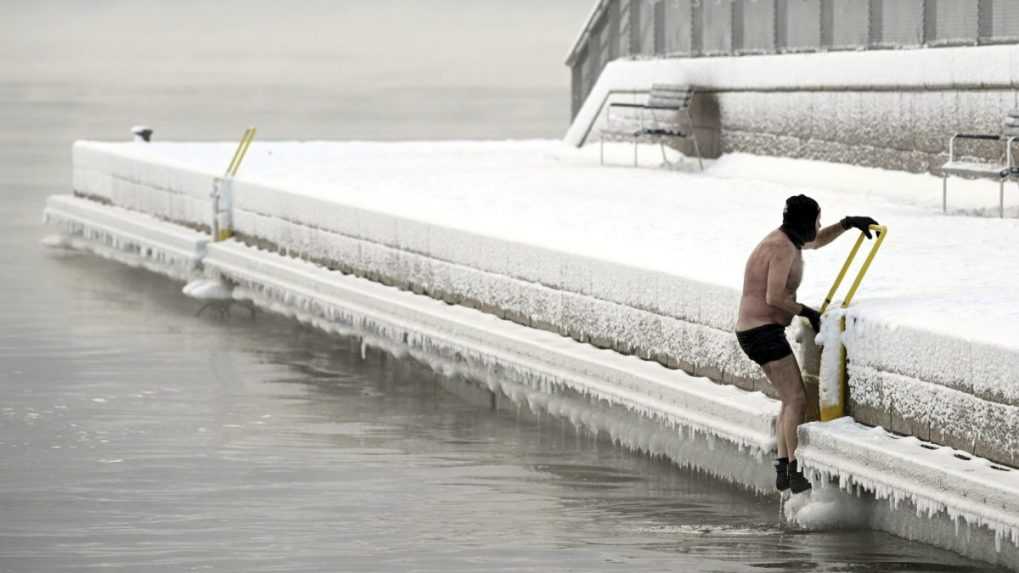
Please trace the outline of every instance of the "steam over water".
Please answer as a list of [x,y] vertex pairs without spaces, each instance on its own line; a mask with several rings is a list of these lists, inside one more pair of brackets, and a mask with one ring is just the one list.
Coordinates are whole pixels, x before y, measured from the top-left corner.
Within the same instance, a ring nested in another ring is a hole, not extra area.
[[[552,9],[542,2],[433,3],[389,2],[304,2],[297,14],[278,3],[128,3],[14,2],[0,39],[0,344],[0,572],[118,569],[133,571],[477,571],[481,570],[590,571],[952,571],[981,570],[980,566],[943,552],[870,531],[798,533],[782,529],[777,498],[756,497],[661,461],[622,451],[563,422],[495,410],[467,381],[442,379],[419,365],[369,350],[363,360],[358,341],[330,337],[271,316],[195,317],[198,305],[179,294],[181,284],[102,260],[42,247],[41,207],[47,194],[70,192],[70,144],[75,138],[124,139],[134,123],[149,123],[160,139],[233,140],[251,123],[271,139],[350,139],[559,137],[568,122],[567,72],[560,60],[591,2],[576,0]],[[536,49],[521,36],[507,46],[519,28],[544,31]],[[489,73],[482,58],[503,66],[505,74]],[[443,56],[415,53],[416,41]],[[448,20],[441,35],[426,27]]]

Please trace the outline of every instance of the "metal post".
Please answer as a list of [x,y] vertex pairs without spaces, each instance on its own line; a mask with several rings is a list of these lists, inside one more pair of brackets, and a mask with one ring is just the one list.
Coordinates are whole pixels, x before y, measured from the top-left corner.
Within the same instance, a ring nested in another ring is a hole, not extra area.
[[665,2],[658,2],[653,5],[654,23],[654,55],[662,55],[666,53],[666,42],[665,38],[666,32],[666,7]]
[[772,24],[774,27],[774,48],[776,53],[781,53],[788,45],[788,0],[776,0],[774,14],[775,18]]
[[999,185],[999,217],[1004,219],[1004,192],[1005,182],[1008,177],[1001,177]]
[[869,13],[868,38],[868,42],[870,46],[878,46],[882,43],[883,31],[883,0],[870,0],[868,9]]
[[943,208],[943,214],[947,214],[947,183],[948,177],[947,173],[943,175],[943,202],[942,200]]
[[977,37],[978,43],[982,43],[982,40],[994,37],[994,27],[993,0],[978,0],[978,26]]
[[[233,193],[228,183],[236,174],[250,146],[255,134],[255,127],[250,127],[245,131],[225,172],[224,176],[215,178],[213,182],[213,190],[210,195],[212,207],[212,242],[225,240],[232,236],[232,197],[228,197],[224,202],[223,193]],[[227,216],[222,226],[220,220],[220,212],[226,212]]]
[[821,5],[820,14],[821,18],[820,31],[820,44],[822,48],[831,48],[834,44],[834,11],[833,0],[821,0]]
[[937,22],[937,0],[924,0],[922,8],[922,15],[923,19],[922,26],[922,30],[923,36],[922,41],[922,45],[929,45],[934,42],[937,38],[938,23]]
[[221,179],[217,176],[213,182],[213,190],[210,195],[211,199],[211,206],[212,210],[211,217],[211,233],[212,241],[217,241],[220,235],[219,222],[219,198]]
[[744,7],[743,2],[739,0],[734,0],[731,5],[729,28],[730,34],[730,45],[729,53],[734,54],[739,53],[744,47],[745,42],[744,17]]

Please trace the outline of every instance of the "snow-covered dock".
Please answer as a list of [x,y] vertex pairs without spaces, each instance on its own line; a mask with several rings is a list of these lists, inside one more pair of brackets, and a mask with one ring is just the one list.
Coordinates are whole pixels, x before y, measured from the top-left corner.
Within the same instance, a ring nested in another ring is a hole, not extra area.
[[[597,150],[570,150],[555,142],[532,142],[322,143],[255,143],[231,188],[234,240],[192,246],[205,271],[236,284],[233,294],[329,328],[350,329],[384,344],[418,353],[486,378],[493,389],[537,407],[555,391],[604,405],[667,429],[656,438],[625,430],[627,424],[589,423],[627,444],[659,452],[759,490],[767,486],[767,470],[760,455],[769,448],[775,404],[763,396],[713,384],[696,375],[750,390],[766,390],[758,369],[741,355],[731,333],[744,258],[759,238],[779,223],[784,197],[801,191],[818,198],[826,224],[846,214],[871,215],[893,231],[849,314],[845,342],[850,356],[851,408],[859,418],[1014,466],[1019,422],[1019,341],[1010,332],[1019,319],[1014,283],[1019,263],[1010,253],[1019,236],[1019,221],[971,216],[997,213],[997,186],[969,181],[954,188],[954,217],[940,214],[940,179],[804,161],[731,156],[713,163],[704,174],[647,166],[643,169],[598,167]],[[67,215],[66,204],[91,203],[99,210],[121,208],[139,216],[153,216],[182,237],[210,223],[209,192],[233,151],[230,144],[125,144],[79,143],[75,145],[74,187],[83,199],[51,198],[46,214],[82,240],[99,240],[83,216]],[[938,510],[1004,541],[1003,563],[1015,557],[1015,523],[969,517],[987,515],[958,507],[957,484],[950,478],[937,483],[945,503]],[[852,242],[845,238],[823,251],[809,252],[801,300],[819,303]],[[867,487],[867,476],[823,463],[823,452],[855,447],[853,426],[826,426],[830,440],[808,438],[812,447],[823,448],[814,468]],[[700,455],[700,446],[678,446],[675,427],[714,443],[716,455]],[[166,247],[130,247],[131,253],[157,267]],[[897,493],[875,492],[896,499],[912,499],[908,478]],[[608,149],[625,164],[633,155],[624,147]],[[1019,195],[1011,194],[1006,203],[1014,215]],[[670,446],[655,442],[668,434]]]

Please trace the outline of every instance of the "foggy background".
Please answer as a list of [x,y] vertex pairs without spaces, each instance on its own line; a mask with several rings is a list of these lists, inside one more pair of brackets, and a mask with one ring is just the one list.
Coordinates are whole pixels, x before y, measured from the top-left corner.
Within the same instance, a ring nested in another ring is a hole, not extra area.
[[[412,139],[561,137],[569,120],[569,69],[562,63],[594,0],[307,0],[293,3],[262,0],[197,1],[117,0],[83,1],[55,0],[5,2],[5,16],[0,21],[0,85],[22,97],[72,103],[106,102],[118,110],[122,126],[81,126],[76,138],[120,136],[134,123],[147,123],[156,128],[156,138],[191,139],[187,126],[200,121],[207,128],[223,123],[222,138],[235,139],[246,124],[258,125],[262,139]],[[228,102],[229,111],[212,119],[202,101]]]

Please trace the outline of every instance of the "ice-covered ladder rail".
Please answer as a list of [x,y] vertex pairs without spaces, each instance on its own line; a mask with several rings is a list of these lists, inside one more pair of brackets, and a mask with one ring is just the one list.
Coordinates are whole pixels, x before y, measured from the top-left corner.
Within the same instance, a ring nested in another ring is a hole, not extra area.
[[232,236],[232,195],[229,183],[236,174],[256,133],[255,127],[249,127],[245,131],[223,177],[218,177],[214,180],[212,192],[210,196],[212,200],[212,241],[224,240]]
[[[819,388],[819,405],[820,417],[821,421],[829,421],[844,416],[848,391],[846,361],[847,362],[846,348],[839,342],[839,363],[838,386],[836,391],[825,391],[832,386],[822,381]],[[887,235],[887,227],[880,225],[872,225],[868,228],[877,234],[876,240],[858,272],[854,282],[840,305],[842,309],[847,308],[852,300],[871,264]],[[822,315],[826,312],[855,258],[865,238],[865,234],[861,232],[827,295],[819,311]],[[846,326],[844,314],[840,319],[839,331],[844,333]]]

